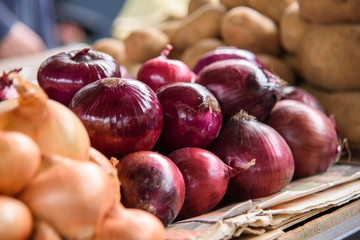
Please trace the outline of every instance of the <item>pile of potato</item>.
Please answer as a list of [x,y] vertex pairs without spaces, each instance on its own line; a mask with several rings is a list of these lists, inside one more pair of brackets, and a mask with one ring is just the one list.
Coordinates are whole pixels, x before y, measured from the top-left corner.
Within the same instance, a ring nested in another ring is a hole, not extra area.
[[345,1],[333,0],[218,0],[189,0],[188,14],[180,19],[173,19],[161,23],[153,27],[139,28],[134,29],[125,39],[101,39],[93,44],[93,48],[110,54],[120,63],[126,66],[131,74],[135,77],[140,66],[149,59],[158,56],[168,43],[174,47],[170,54],[169,58],[180,59],[192,69],[203,54],[220,46],[233,46],[254,52],[269,70],[277,74],[291,85],[299,85],[307,89],[319,99],[328,114],[334,114],[340,130],[341,138],[346,137],[351,145],[360,146],[360,4],[360,0],[349,0]]
[[[302,86],[308,90],[317,97],[328,114],[334,114],[339,127],[341,136],[348,139],[350,145],[356,146],[360,146],[360,33],[360,1],[356,0],[341,1],[335,0],[298,0],[297,6],[293,5],[293,13],[296,17],[301,29],[299,44],[296,48],[295,53],[297,57],[299,70],[303,81]],[[287,12],[282,16],[286,21]]]

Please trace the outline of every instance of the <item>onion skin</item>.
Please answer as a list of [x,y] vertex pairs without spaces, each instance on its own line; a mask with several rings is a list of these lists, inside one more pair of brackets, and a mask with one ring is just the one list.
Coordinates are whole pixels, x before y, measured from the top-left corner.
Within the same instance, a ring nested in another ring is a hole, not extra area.
[[204,68],[214,62],[229,59],[243,59],[249,61],[258,66],[261,68],[265,68],[264,66],[258,58],[254,53],[248,50],[244,49],[239,49],[235,47],[219,47],[209,52],[208,52],[202,56],[194,67],[193,71],[195,74],[199,74],[203,68]]
[[341,146],[338,129],[333,116],[328,117],[322,112],[301,102],[293,100],[280,100],[275,106],[271,113],[269,118],[266,123],[271,126],[281,134],[290,147],[294,157],[295,163],[295,169],[294,178],[304,177],[327,171],[328,168],[337,161],[341,153]]
[[226,60],[218,61],[211,64],[206,67],[199,73],[197,83],[203,85],[213,93],[220,104],[223,116],[227,118],[233,115],[243,109],[251,115],[256,117],[258,121],[264,121],[268,116],[272,108],[281,96],[281,89],[280,80],[276,78],[269,78],[262,69],[247,60],[237,59],[228,59]]
[[105,78],[89,84],[77,92],[70,103],[69,107],[81,120],[88,132],[92,146],[109,158],[113,157],[120,158],[130,153],[145,150],[151,150],[154,146],[158,139],[163,125],[163,117],[160,103],[154,91],[149,87],[138,80],[121,78]]
[[[2,76],[0,76],[0,102],[6,100],[17,98],[19,97],[19,96],[16,90],[12,85],[12,79],[10,79],[8,78],[8,74],[5,72],[4,71]],[[17,70],[13,70],[17,72],[19,71]],[[11,73],[10,71],[9,73]]]
[[1,240],[28,239],[30,238],[34,223],[33,220],[32,215],[28,207],[22,202],[15,198],[8,196],[4,195],[0,195],[0,232]]
[[109,77],[121,77],[120,67],[112,57],[105,53],[89,49],[88,47],[80,50],[74,50],[67,52],[61,52],[46,59],[40,66],[37,74],[37,78],[39,85],[47,94],[49,98],[57,101],[67,106],[68,106],[74,94],[84,86],[99,79]]
[[95,163],[80,161],[75,161],[71,159],[60,156],[43,156],[41,170],[29,184],[19,197],[31,210],[35,218],[44,220],[52,226],[63,237],[70,239],[90,239],[94,234],[96,229],[111,208],[115,201],[111,178]]
[[0,195],[4,194],[13,196],[25,188],[29,181],[34,177],[40,166],[41,154],[39,147],[30,137],[20,132],[10,131],[0,131],[0,154],[1,158],[0,165]]
[[113,189],[115,196],[116,202],[120,202],[121,197],[120,190],[120,182],[118,178],[118,175],[117,168],[115,167],[118,162],[119,161],[115,158],[109,159],[99,151],[96,149],[90,146],[89,151],[89,161],[95,163],[100,166],[103,171],[109,176],[110,176],[113,182]]
[[185,196],[185,186],[184,179],[180,171],[174,163],[170,159],[163,155],[156,152],[148,151],[139,151],[127,155],[120,159],[117,166],[119,179],[121,183],[121,201],[126,208],[136,208],[148,211],[158,217],[165,227],[172,222],[177,216],[183,204]]
[[201,85],[196,83],[174,83],[161,87],[156,93],[162,106],[163,116],[163,128],[158,141],[157,146],[161,152],[170,152],[177,149],[185,147],[194,147],[207,148],[215,139],[218,135],[220,131],[222,123],[222,115],[219,103],[211,92]]
[[90,147],[89,150],[89,161],[98,164],[107,174],[112,175],[113,171],[116,170],[111,161],[104,155],[99,151],[93,147]]
[[299,87],[293,86],[287,86],[283,88],[282,93],[281,100],[287,99],[300,101],[301,102],[313,107],[325,113],[325,111],[320,103],[312,94],[305,90]]
[[113,208],[109,213],[101,225],[98,230],[94,240],[118,240],[122,239],[131,240],[165,240],[165,229],[163,225],[159,219],[149,212],[138,209],[125,208],[120,204],[116,204]]
[[31,240],[62,240],[61,236],[55,231],[55,229],[46,222],[40,220],[40,221],[35,222],[34,232],[33,232]]
[[219,204],[225,194],[227,187],[230,178],[236,175],[239,171],[230,167],[214,154],[205,149],[197,148],[181,148],[167,155],[177,166],[179,168],[183,175],[185,183],[185,198],[183,206],[179,214],[179,218],[188,218],[197,216],[209,211]]
[[167,48],[162,51],[161,55],[155,58],[151,59],[147,61],[142,65],[138,71],[137,75],[137,79],[143,82],[149,86],[155,91],[156,91],[161,87],[169,83],[178,82],[190,82],[194,80],[194,76],[192,72],[187,65],[183,62],[179,60],[175,59],[169,59],[167,58],[173,46],[168,45]]
[[214,143],[210,150],[228,165],[234,168],[239,167],[247,163],[250,159],[255,159],[256,163],[246,171],[243,172],[230,179],[226,195],[226,199],[232,201],[241,201],[254,198],[266,196],[279,191],[288,184],[292,179],[294,171],[294,160],[290,148],[282,137],[274,129],[267,125],[246,114],[242,111],[229,119],[225,124],[219,136]]

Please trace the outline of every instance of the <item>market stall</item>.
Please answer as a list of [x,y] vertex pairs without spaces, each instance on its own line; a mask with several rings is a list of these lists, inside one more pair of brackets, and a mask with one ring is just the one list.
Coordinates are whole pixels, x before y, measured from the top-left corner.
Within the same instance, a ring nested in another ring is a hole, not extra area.
[[[134,6],[129,3],[114,24],[113,36],[90,43],[74,43],[34,54],[1,59],[0,101],[0,239],[17,234],[20,239],[166,239],[170,240],[261,239],[356,239],[360,234],[359,222],[360,214],[360,80],[359,15],[360,5],[353,1],[324,3],[302,0],[264,1],[207,1],[191,0],[177,13],[171,4],[156,11],[158,18],[142,5],[143,16],[134,15]],[[17,232],[8,226],[15,225],[7,218],[1,219],[4,209],[12,209],[20,217],[12,221],[24,227]]]

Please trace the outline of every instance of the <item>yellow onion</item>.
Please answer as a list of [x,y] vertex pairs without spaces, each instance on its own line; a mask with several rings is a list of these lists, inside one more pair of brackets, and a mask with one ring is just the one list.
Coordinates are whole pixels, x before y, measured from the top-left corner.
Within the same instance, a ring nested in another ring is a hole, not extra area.
[[29,238],[32,231],[33,225],[33,219],[30,211],[28,207],[24,203],[17,199],[9,196],[0,195],[0,240],[24,240]]
[[40,150],[36,143],[29,137],[23,133],[11,131],[5,132],[0,130],[0,194],[10,195],[14,195],[20,192],[34,175],[40,166],[41,156]]
[[91,239],[97,226],[103,219],[115,201],[112,186],[112,180],[99,166],[94,163],[86,161],[76,161],[60,156],[53,155],[49,157],[45,155],[42,159],[42,164],[39,172],[26,188],[19,198],[28,206],[36,218],[48,222],[61,236],[71,239]]
[[32,240],[62,240],[61,236],[57,233],[55,229],[46,222],[42,221],[36,221],[35,224],[34,231],[32,236]]
[[113,182],[113,188],[115,196],[116,202],[120,202],[121,198],[120,187],[120,182],[118,176],[118,171],[116,167],[119,161],[114,157],[110,159],[109,159],[103,154],[98,150],[93,147],[89,147],[89,161],[98,164],[104,171],[104,172],[110,176]]
[[73,112],[63,105],[53,100],[50,100],[44,91],[40,88],[22,78],[17,72],[12,72],[8,77],[14,80],[13,83],[19,95],[18,99],[5,100],[0,103],[0,130],[10,130],[22,132],[34,139],[40,148],[42,153],[48,155],[56,154],[79,160],[88,160],[88,150],[90,146],[90,142],[88,134],[84,126],[78,117]]
[[115,160],[116,158],[111,158],[111,160],[109,159],[103,154],[100,151],[93,147],[90,147],[89,150],[89,161],[93,162],[99,165],[107,174],[112,175],[115,170],[117,173],[117,168],[114,166],[118,163],[116,161],[112,162],[113,160],[113,159]]
[[161,240],[165,239],[165,228],[161,221],[156,217],[152,214],[144,210],[133,208],[126,208],[120,203],[116,204],[113,207],[100,226],[95,236],[95,240],[117,240],[121,239],[132,240]]

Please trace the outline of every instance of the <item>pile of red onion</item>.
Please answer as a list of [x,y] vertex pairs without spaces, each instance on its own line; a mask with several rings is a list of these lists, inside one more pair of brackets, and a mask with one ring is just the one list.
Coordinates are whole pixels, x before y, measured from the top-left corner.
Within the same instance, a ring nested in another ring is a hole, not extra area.
[[195,83],[171,83],[160,88],[156,93],[159,99],[163,113],[163,128],[157,144],[157,149],[162,152],[167,153],[174,150],[185,147],[192,147],[207,148],[215,139],[218,135],[220,131],[222,123],[222,115],[219,104],[213,94],[202,85]]
[[[138,208],[151,212],[167,226],[177,218],[189,218],[205,213],[215,208],[222,200],[239,201],[261,197],[278,192],[295,178],[304,177],[325,171],[339,159],[341,149],[339,132],[333,116],[326,116],[320,104],[311,94],[297,87],[282,87],[279,77],[269,72],[252,51],[229,47],[222,47],[207,53],[199,60],[193,72],[181,61],[167,58],[172,48],[169,44],[159,56],[144,63],[137,74],[137,80],[123,77],[129,76],[125,68],[117,64],[113,58],[105,54],[86,49],[57,54],[44,61],[38,71],[38,83],[50,97],[68,106],[80,119],[88,132],[92,146],[109,158],[114,157],[119,158],[118,175],[121,182],[122,203],[127,207]],[[15,96],[11,89],[11,82],[4,73],[0,80],[0,101]]]
[[149,87],[138,80],[121,78],[104,78],[89,84],[79,90],[72,99],[69,108],[80,118],[88,132],[92,146],[100,151],[109,158],[113,156],[119,158],[125,155],[136,151],[151,150],[154,146],[158,139],[162,128],[163,121],[163,117],[160,103],[154,91]]

